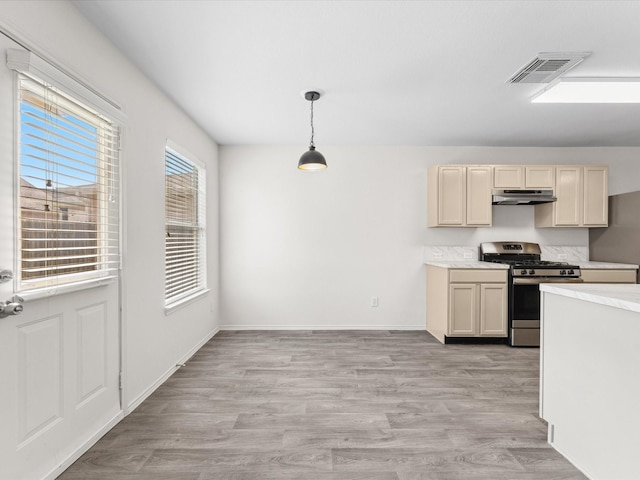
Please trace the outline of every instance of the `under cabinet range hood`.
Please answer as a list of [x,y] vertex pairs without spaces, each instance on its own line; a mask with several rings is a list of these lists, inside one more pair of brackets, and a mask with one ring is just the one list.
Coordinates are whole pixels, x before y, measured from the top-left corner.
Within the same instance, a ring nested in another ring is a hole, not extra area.
[[552,190],[494,190],[492,197],[492,205],[533,205],[554,202],[558,199],[554,195]]

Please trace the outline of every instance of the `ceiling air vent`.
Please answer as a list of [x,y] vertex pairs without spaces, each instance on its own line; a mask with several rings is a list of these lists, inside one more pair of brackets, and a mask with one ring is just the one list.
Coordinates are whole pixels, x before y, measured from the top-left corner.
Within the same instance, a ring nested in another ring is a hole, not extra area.
[[507,83],[548,83],[566,72],[577,65],[585,58],[590,55],[590,52],[561,52],[559,53],[540,53],[532,60],[510,77]]

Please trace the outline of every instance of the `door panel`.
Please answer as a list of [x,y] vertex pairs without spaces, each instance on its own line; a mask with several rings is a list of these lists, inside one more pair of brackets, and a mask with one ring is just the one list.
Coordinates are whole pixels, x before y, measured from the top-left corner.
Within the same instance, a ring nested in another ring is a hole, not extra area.
[[530,189],[554,189],[554,166],[525,166],[525,188]]
[[18,367],[18,403],[19,443],[23,444],[49,428],[62,418],[63,389],[62,320],[61,316],[52,316],[20,325],[16,325],[18,345],[17,353]]
[[584,167],[584,226],[608,226],[608,169],[605,167]]
[[556,187],[555,194],[558,200],[553,203],[555,211],[555,225],[580,226],[582,213],[581,208],[582,198],[581,194],[582,190],[582,167],[558,167],[556,170]]
[[520,189],[524,184],[523,175],[524,177],[524,166],[516,166],[500,165],[494,167],[494,180],[493,184],[494,188],[515,189]]
[[477,334],[477,322],[478,286],[475,284],[450,284],[450,309],[449,332],[451,336],[472,336]]
[[492,222],[491,185],[492,177],[491,179],[492,169],[488,166],[481,166],[479,167],[467,167],[467,178],[466,221],[467,225],[479,225],[490,226]]
[[[99,432],[121,416],[119,381],[120,360],[119,285],[117,279],[106,285],[52,296],[26,298],[20,315],[0,317],[0,452],[0,479],[31,480],[56,477],[60,467]],[[2,61],[0,65],[0,216],[4,230],[0,238],[0,269],[15,270],[18,263],[15,254],[17,240],[16,231],[15,190],[19,184],[15,156],[15,120],[16,113],[14,76]],[[8,301],[17,291],[17,283],[13,280],[0,285],[0,301]],[[3,54],[7,48],[21,48],[0,34],[0,50]]]
[[481,310],[480,317],[480,335],[489,336],[507,336],[507,289],[506,284],[481,284],[480,305]]
[[438,168],[438,193],[439,197],[438,202],[438,224],[443,225],[461,225],[465,222],[465,217],[464,213],[466,201],[466,195],[465,172],[463,167],[453,166],[446,166]]
[[112,420],[121,414],[119,394],[119,335],[118,318],[111,312],[117,312],[117,284],[110,285],[24,303],[24,312],[20,315],[0,319],[0,345],[5,349],[0,374],[4,394],[0,397],[0,423],[7,428],[0,430],[0,447],[4,458],[0,466],[0,478],[23,479],[43,478]]
[[102,303],[82,308],[77,310],[76,334],[78,355],[78,374],[77,379],[78,403],[81,404],[99,393],[107,387],[108,363],[108,346],[106,301]]

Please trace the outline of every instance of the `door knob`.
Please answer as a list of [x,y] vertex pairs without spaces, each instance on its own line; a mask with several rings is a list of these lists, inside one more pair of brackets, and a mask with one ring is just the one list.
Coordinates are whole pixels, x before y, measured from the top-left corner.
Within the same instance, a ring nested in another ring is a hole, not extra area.
[[24,302],[23,298],[17,295],[14,295],[11,300],[4,302],[0,302],[0,317],[5,317],[11,315],[16,315],[21,314],[24,308],[22,304]]

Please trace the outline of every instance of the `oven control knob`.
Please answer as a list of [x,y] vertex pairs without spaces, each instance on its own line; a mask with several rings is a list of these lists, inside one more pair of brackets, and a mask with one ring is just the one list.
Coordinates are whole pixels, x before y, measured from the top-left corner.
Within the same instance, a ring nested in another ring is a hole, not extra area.
[[532,275],[534,275],[535,274],[535,270],[531,269],[530,271],[529,269],[529,274]]
[[522,274],[520,275],[525,275],[527,274],[527,270],[526,269],[522,269],[520,273]]
[[573,269],[571,269],[567,272],[568,274],[569,275],[574,275],[575,273]]
[[565,275],[567,274],[566,270],[561,270],[560,273],[560,275]]

